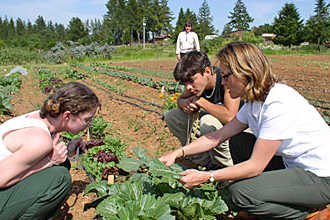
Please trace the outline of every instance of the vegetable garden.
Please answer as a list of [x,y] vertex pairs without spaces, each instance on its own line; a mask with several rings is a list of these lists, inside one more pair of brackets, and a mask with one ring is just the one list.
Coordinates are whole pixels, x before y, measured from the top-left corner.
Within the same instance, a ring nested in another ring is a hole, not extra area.
[[[0,112],[2,121],[14,116],[38,109],[45,97],[57,87],[66,82],[78,80],[92,88],[101,99],[102,107],[94,119],[91,128],[75,136],[68,133],[62,133],[62,139],[67,143],[72,162],[71,172],[73,181],[73,187],[65,203],[57,213],[57,219],[92,219],[96,217],[107,219],[175,219],[226,219],[230,209],[226,201],[225,183],[207,184],[191,189],[184,188],[178,180],[180,168],[176,166],[169,168],[159,162],[156,158],[166,152],[179,147],[179,142],[172,136],[162,120],[163,112],[175,107],[175,100],[182,87],[173,81],[171,73],[175,65],[175,59],[145,61],[77,63],[47,66],[28,66],[29,75],[25,76],[14,74],[7,78],[2,77],[0,81]],[[278,74],[281,81],[293,86],[315,106],[329,124],[330,120],[330,86],[329,61],[328,56],[270,56],[274,71]],[[1,75],[8,73],[0,68]]]

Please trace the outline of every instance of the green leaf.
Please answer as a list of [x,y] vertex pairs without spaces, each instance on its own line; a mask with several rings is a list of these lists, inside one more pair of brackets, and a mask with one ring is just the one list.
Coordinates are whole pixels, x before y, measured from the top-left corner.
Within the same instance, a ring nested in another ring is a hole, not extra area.
[[135,146],[134,148],[133,146],[133,152],[135,153],[136,157],[137,157],[141,160],[145,160],[147,158],[146,154],[146,150]]
[[122,204],[121,204],[116,200],[111,197],[109,197],[107,198],[101,202],[100,203],[96,208],[95,213],[103,216],[107,217],[105,216],[117,215],[119,211]]
[[137,171],[142,164],[142,162],[137,160],[133,158],[122,158],[118,165],[116,166],[128,172],[135,171]]
[[109,193],[107,193],[110,187],[109,186],[106,181],[102,181],[100,182],[93,182],[87,186],[86,187],[83,193],[83,195],[85,195],[91,192],[93,192],[97,193],[97,195],[102,197],[103,196],[107,195]]

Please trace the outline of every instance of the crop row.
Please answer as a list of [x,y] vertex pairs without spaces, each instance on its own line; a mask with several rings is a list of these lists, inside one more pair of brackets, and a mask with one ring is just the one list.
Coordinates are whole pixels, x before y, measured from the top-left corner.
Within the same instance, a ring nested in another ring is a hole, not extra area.
[[153,78],[145,77],[141,77],[134,75],[121,72],[117,72],[110,69],[111,70],[105,69],[100,69],[93,67],[88,67],[78,64],[76,64],[79,68],[90,71],[94,71],[103,74],[113,77],[117,77],[122,79],[136,83],[156,89],[160,90],[162,87],[166,91],[170,93],[182,92],[184,87],[177,82],[171,81],[167,81],[161,80],[163,81],[157,81]]
[[15,73],[8,76],[0,77],[0,114],[9,114],[11,111],[13,107],[11,103],[11,101],[15,92],[16,92],[20,89],[22,82],[20,73]]

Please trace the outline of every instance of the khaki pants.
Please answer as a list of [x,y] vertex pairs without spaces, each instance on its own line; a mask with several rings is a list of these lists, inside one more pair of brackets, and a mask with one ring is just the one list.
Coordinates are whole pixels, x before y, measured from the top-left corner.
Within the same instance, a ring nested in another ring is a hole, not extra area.
[[[193,164],[204,167],[207,169],[217,169],[225,167],[232,166],[233,162],[230,154],[229,143],[230,142],[226,141],[215,148],[207,152],[197,155],[187,157]],[[187,137],[190,137],[189,130],[191,127],[193,122],[191,119],[191,115],[185,114],[182,110],[178,108],[170,111],[165,114],[164,119],[166,123],[173,135],[177,137],[182,145],[184,147],[187,143]],[[223,126],[219,120],[209,114],[205,114],[200,117],[199,131],[196,137],[199,137],[211,132],[215,131],[219,129]],[[192,168],[190,167],[184,167],[187,168]]]

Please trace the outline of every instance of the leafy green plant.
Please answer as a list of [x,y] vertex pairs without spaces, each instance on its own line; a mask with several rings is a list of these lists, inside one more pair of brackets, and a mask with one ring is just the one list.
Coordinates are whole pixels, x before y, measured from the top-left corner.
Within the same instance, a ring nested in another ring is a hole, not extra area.
[[53,91],[55,89],[60,87],[64,84],[62,80],[58,78],[56,73],[54,72],[52,72],[44,68],[40,68],[37,72],[37,77],[39,81],[39,88],[45,93],[49,93]]
[[13,94],[18,91],[21,86],[22,82],[20,78],[21,74],[19,73],[15,73],[11,75],[6,77],[0,77],[0,114],[7,114],[11,111],[13,107],[11,103],[12,97]]
[[102,138],[106,135],[104,133],[106,129],[110,128],[112,126],[111,123],[104,121],[104,118],[101,116],[97,116],[93,118],[92,126],[91,131],[92,131],[91,136],[95,138]]
[[86,79],[88,76],[87,75],[83,73],[78,71],[76,68],[72,68],[68,67],[68,69],[67,67],[64,73],[64,79],[68,79],[77,80]]
[[[215,219],[215,216],[228,211],[228,207],[220,195],[224,188],[220,188],[215,185],[210,183],[191,189],[185,188],[179,180],[182,176],[177,173],[183,170],[179,166],[175,165],[170,168],[166,166],[157,159],[147,157],[145,150],[134,147],[134,151],[138,159],[130,158],[123,158],[117,166],[129,172],[136,172],[125,182],[117,182],[112,185],[108,185],[105,181],[98,182],[94,182],[87,186],[84,193],[96,192],[98,196],[95,213],[107,219],[175,219],[207,219]],[[141,173],[137,172],[144,165],[147,169],[147,173]]]
[[[95,146],[87,150],[81,157],[81,162],[87,172],[90,174],[98,181],[102,180],[108,173],[104,173],[105,169],[115,167],[117,162],[126,155],[125,152],[127,145],[126,143],[122,143],[120,139],[109,135],[105,135],[104,141],[104,145],[99,146]],[[113,157],[109,162],[101,161],[96,155],[100,153],[100,151],[104,152],[101,154],[109,153],[113,154],[117,159],[113,160]],[[116,169],[117,173],[118,169]]]
[[13,106],[12,106],[11,102],[10,102],[13,97],[8,95],[6,91],[5,92],[4,88],[0,88],[0,113],[1,115],[7,113],[8,113],[12,110]]
[[108,146],[106,145],[102,145],[100,146],[96,146],[92,148],[89,149],[86,153],[81,156],[81,160],[82,164],[87,172],[90,174],[98,181],[102,180],[103,169],[113,167],[116,165],[114,161],[107,163],[99,162],[97,158],[93,156],[96,155],[99,151],[103,150],[106,152],[110,152],[110,150]]

